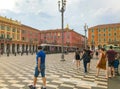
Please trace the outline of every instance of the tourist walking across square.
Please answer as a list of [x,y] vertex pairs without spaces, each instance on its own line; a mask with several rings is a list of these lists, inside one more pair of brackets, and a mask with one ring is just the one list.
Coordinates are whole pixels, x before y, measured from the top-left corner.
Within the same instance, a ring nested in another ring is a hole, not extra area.
[[84,72],[86,74],[88,72],[87,69],[87,64],[89,61],[89,57],[87,53],[87,50],[85,49],[83,49],[83,54],[81,59],[83,59]]
[[36,64],[34,78],[33,85],[30,85],[29,88],[32,89],[36,89],[37,78],[39,75],[40,72],[41,74],[42,79],[43,83],[43,87],[42,85],[41,89],[46,89],[46,84],[45,71],[45,63],[46,55],[44,51],[43,51],[41,46],[38,46],[38,53],[36,55]]
[[79,69],[80,67],[80,52],[78,47],[77,50],[75,52],[76,66],[76,68]]
[[93,53],[90,49],[90,47],[87,47],[86,51],[88,58],[87,65],[88,73],[90,70],[90,63],[93,56]]
[[110,48],[107,52],[108,65],[108,74],[111,79],[112,75],[112,70],[113,72],[113,77],[115,77],[115,71],[114,66],[114,62],[117,52],[114,51],[112,46],[110,46]]
[[100,48],[99,61],[98,59],[97,66],[97,70],[96,77],[100,76],[99,75],[100,69],[106,70],[105,71],[106,75],[105,73],[105,78],[108,78],[106,68],[106,61],[107,61],[106,57],[106,53],[104,48]]

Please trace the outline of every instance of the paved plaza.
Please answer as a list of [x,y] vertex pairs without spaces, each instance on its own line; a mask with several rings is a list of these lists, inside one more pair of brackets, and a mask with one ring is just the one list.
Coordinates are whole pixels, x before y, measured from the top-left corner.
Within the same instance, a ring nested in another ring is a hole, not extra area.
[[[104,78],[105,73],[102,71],[101,70],[99,78],[95,77],[96,69],[96,63],[97,59],[92,59],[91,65],[91,69],[89,73],[85,75],[83,69],[83,65],[81,61],[81,67],[78,71],[76,68],[74,63],[72,62],[74,58],[74,54],[72,53],[70,53],[64,56],[66,61],[60,61],[61,59],[61,54],[48,54],[46,60],[46,71],[47,85],[47,89],[107,89],[108,87],[108,80]],[[19,56],[21,55],[13,56],[13,55],[9,57],[3,56],[0,57],[0,89],[29,89],[27,86],[32,83],[33,79],[34,70],[35,64],[35,56],[37,55],[33,54],[35,55],[31,55],[25,56],[27,55]],[[39,76],[37,85],[37,89],[41,89],[40,88],[42,85],[41,77]],[[115,89],[117,89],[116,87]]]

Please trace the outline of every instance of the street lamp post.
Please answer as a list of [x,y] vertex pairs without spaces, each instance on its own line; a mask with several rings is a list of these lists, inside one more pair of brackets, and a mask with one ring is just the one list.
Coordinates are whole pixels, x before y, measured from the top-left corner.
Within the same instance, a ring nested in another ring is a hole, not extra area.
[[62,33],[62,54],[61,59],[62,57],[61,61],[65,61],[64,56],[64,12],[66,8],[66,0],[60,0],[62,1],[58,1],[58,8],[61,13],[61,21]]
[[85,50],[87,47],[87,39],[86,35],[88,27],[86,23],[85,24],[84,28],[85,34]]

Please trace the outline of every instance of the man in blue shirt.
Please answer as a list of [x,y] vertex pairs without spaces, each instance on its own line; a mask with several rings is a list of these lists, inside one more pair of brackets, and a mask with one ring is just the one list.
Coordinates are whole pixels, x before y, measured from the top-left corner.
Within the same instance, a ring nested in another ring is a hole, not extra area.
[[33,85],[30,85],[29,88],[32,89],[36,89],[37,78],[39,75],[40,72],[41,74],[43,83],[43,87],[42,85],[41,89],[46,89],[46,84],[45,71],[45,61],[46,55],[44,51],[43,51],[41,46],[38,46],[38,53],[36,55],[36,64],[34,78]]

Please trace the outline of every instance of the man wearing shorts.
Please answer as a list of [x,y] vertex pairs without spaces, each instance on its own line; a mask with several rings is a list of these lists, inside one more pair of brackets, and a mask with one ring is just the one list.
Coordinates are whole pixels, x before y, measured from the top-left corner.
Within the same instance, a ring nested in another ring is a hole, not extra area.
[[40,46],[38,46],[38,53],[36,55],[36,65],[35,69],[34,78],[33,85],[30,85],[29,88],[32,89],[36,89],[37,78],[39,75],[40,72],[41,74],[42,79],[43,83],[43,87],[42,85],[41,89],[46,89],[46,84],[45,71],[45,59],[46,55],[42,49],[42,47]]
[[107,55],[108,63],[108,71],[109,77],[112,77],[111,73],[112,75],[112,70],[113,72],[113,77],[115,77],[114,62],[115,58],[115,57],[117,53],[114,51],[112,46],[110,46],[110,50],[107,51]]

